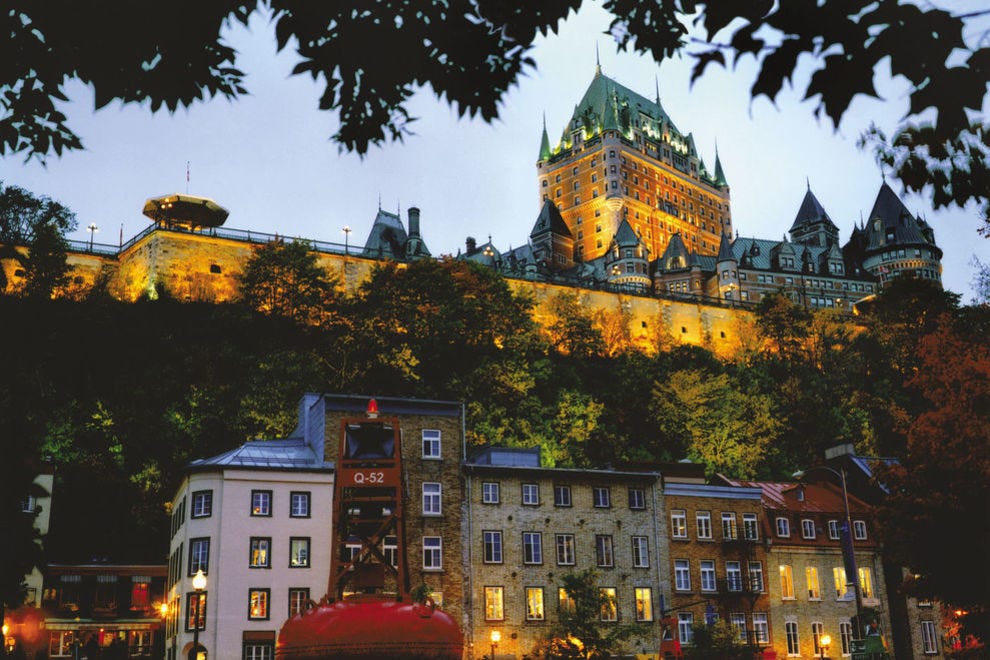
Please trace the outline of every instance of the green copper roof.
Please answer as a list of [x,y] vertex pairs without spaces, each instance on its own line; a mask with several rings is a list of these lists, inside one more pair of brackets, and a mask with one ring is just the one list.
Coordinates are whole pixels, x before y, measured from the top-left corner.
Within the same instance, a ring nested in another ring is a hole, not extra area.
[[539,160],[541,161],[549,159],[551,155],[550,145],[546,125],[546,119],[544,114],[542,135],[539,156]]
[[716,149],[715,172],[714,179],[717,186],[722,187],[728,185],[726,179],[720,160],[717,149]]

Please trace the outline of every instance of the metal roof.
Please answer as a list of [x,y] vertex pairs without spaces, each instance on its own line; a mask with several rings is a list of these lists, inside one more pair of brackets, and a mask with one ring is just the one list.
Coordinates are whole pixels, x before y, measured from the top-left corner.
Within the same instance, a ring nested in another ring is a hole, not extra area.
[[301,437],[282,440],[263,440],[249,441],[236,448],[210,458],[194,460],[188,467],[192,471],[214,468],[276,469],[301,470],[333,470],[334,464],[316,456],[312,448]]

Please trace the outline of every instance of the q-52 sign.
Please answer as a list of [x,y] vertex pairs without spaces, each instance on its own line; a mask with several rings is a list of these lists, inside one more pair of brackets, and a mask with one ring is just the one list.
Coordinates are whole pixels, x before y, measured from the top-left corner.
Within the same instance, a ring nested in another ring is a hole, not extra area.
[[341,471],[340,478],[343,486],[369,486],[398,485],[399,481],[399,470],[394,468],[375,468],[371,469],[345,469]]

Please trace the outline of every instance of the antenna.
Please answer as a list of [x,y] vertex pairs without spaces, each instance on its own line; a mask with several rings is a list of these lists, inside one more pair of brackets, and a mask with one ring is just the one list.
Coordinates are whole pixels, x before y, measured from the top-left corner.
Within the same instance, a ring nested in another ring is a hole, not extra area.
[[190,174],[190,161],[187,160],[186,177],[186,194],[190,193],[189,192]]

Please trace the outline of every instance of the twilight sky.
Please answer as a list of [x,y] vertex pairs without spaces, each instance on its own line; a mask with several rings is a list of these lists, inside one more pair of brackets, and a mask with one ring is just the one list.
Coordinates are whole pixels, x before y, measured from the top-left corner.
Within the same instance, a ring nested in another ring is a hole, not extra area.
[[[379,204],[389,210],[421,207],[423,236],[433,255],[457,253],[468,235],[483,243],[489,235],[500,250],[525,243],[539,210],[536,162],[544,112],[552,141],[558,137],[594,74],[596,42],[604,74],[652,99],[657,76],[665,109],[682,132],[692,132],[701,155],[712,168],[716,141],[730,187],[734,225],[741,235],[778,239],[789,229],[809,181],[811,188],[840,229],[840,241],[846,242],[854,223],[869,212],[881,183],[881,172],[871,156],[854,146],[858,135],[873,121],[889,132],[907,108],[905,86],[895,81],[877,81],[885,101],[857,98],[836,133],[828,120],[816,121],[810,102],[800,102],[801,94],[785,87],[776,107],[764,98],[750,103],[748,92],[755,71],[749,59],[731,73],[712,66],[693,88],[688,85],[691,61],[675,59],[658,66],[647,58],[618,52],[607,34],[608,14],[595,3],[588,2],[531,52],[538,65],[508,95],[494,124],[463,118],[425,89],[410,104],[416,135],[371,151],[365,158],[339,152],[328,139],[336,130],[336,116],[316,109],[320,90],[309,78],[288,76],[296,60],[291,46],[276,57],[274,35],[267,17],[255,13],[248,29],[236,25],[227,32],[227,41],[240,52],[237,66],[247,73],[250,95],[232,103],[219,99],[168,115],[164,110],[152,116],[147,105],[122,107],[118,102],[94,113],[92,91],[75,81],[65,88],[72,102],[62,108],[86,149],[50,159],[46,167],[14,155],[0,160],[0,180],[56,199],[76,211],[79,228],[70,238],[88,240],[87,225],[98,225],[97,243],[117,244],[122,228],[124,241],[151,223],[140,212],[146,198],[187,190],[186,165],[190,170],[189,193],[213,198],[231,212],[225,226],[344,243],[343,226],[352,227],[351,244],[364,244]],[[977,236],[978,212],[975,206],[935,212],[923,197],[901,195],[910,210],[927,218],[943,251],[944,286],[972,299],[973,257],[990,263],[990,240]],[[939,5],[953,9],[964,3],[947,0]],[[801,89],[809,76],[798,73]]]

